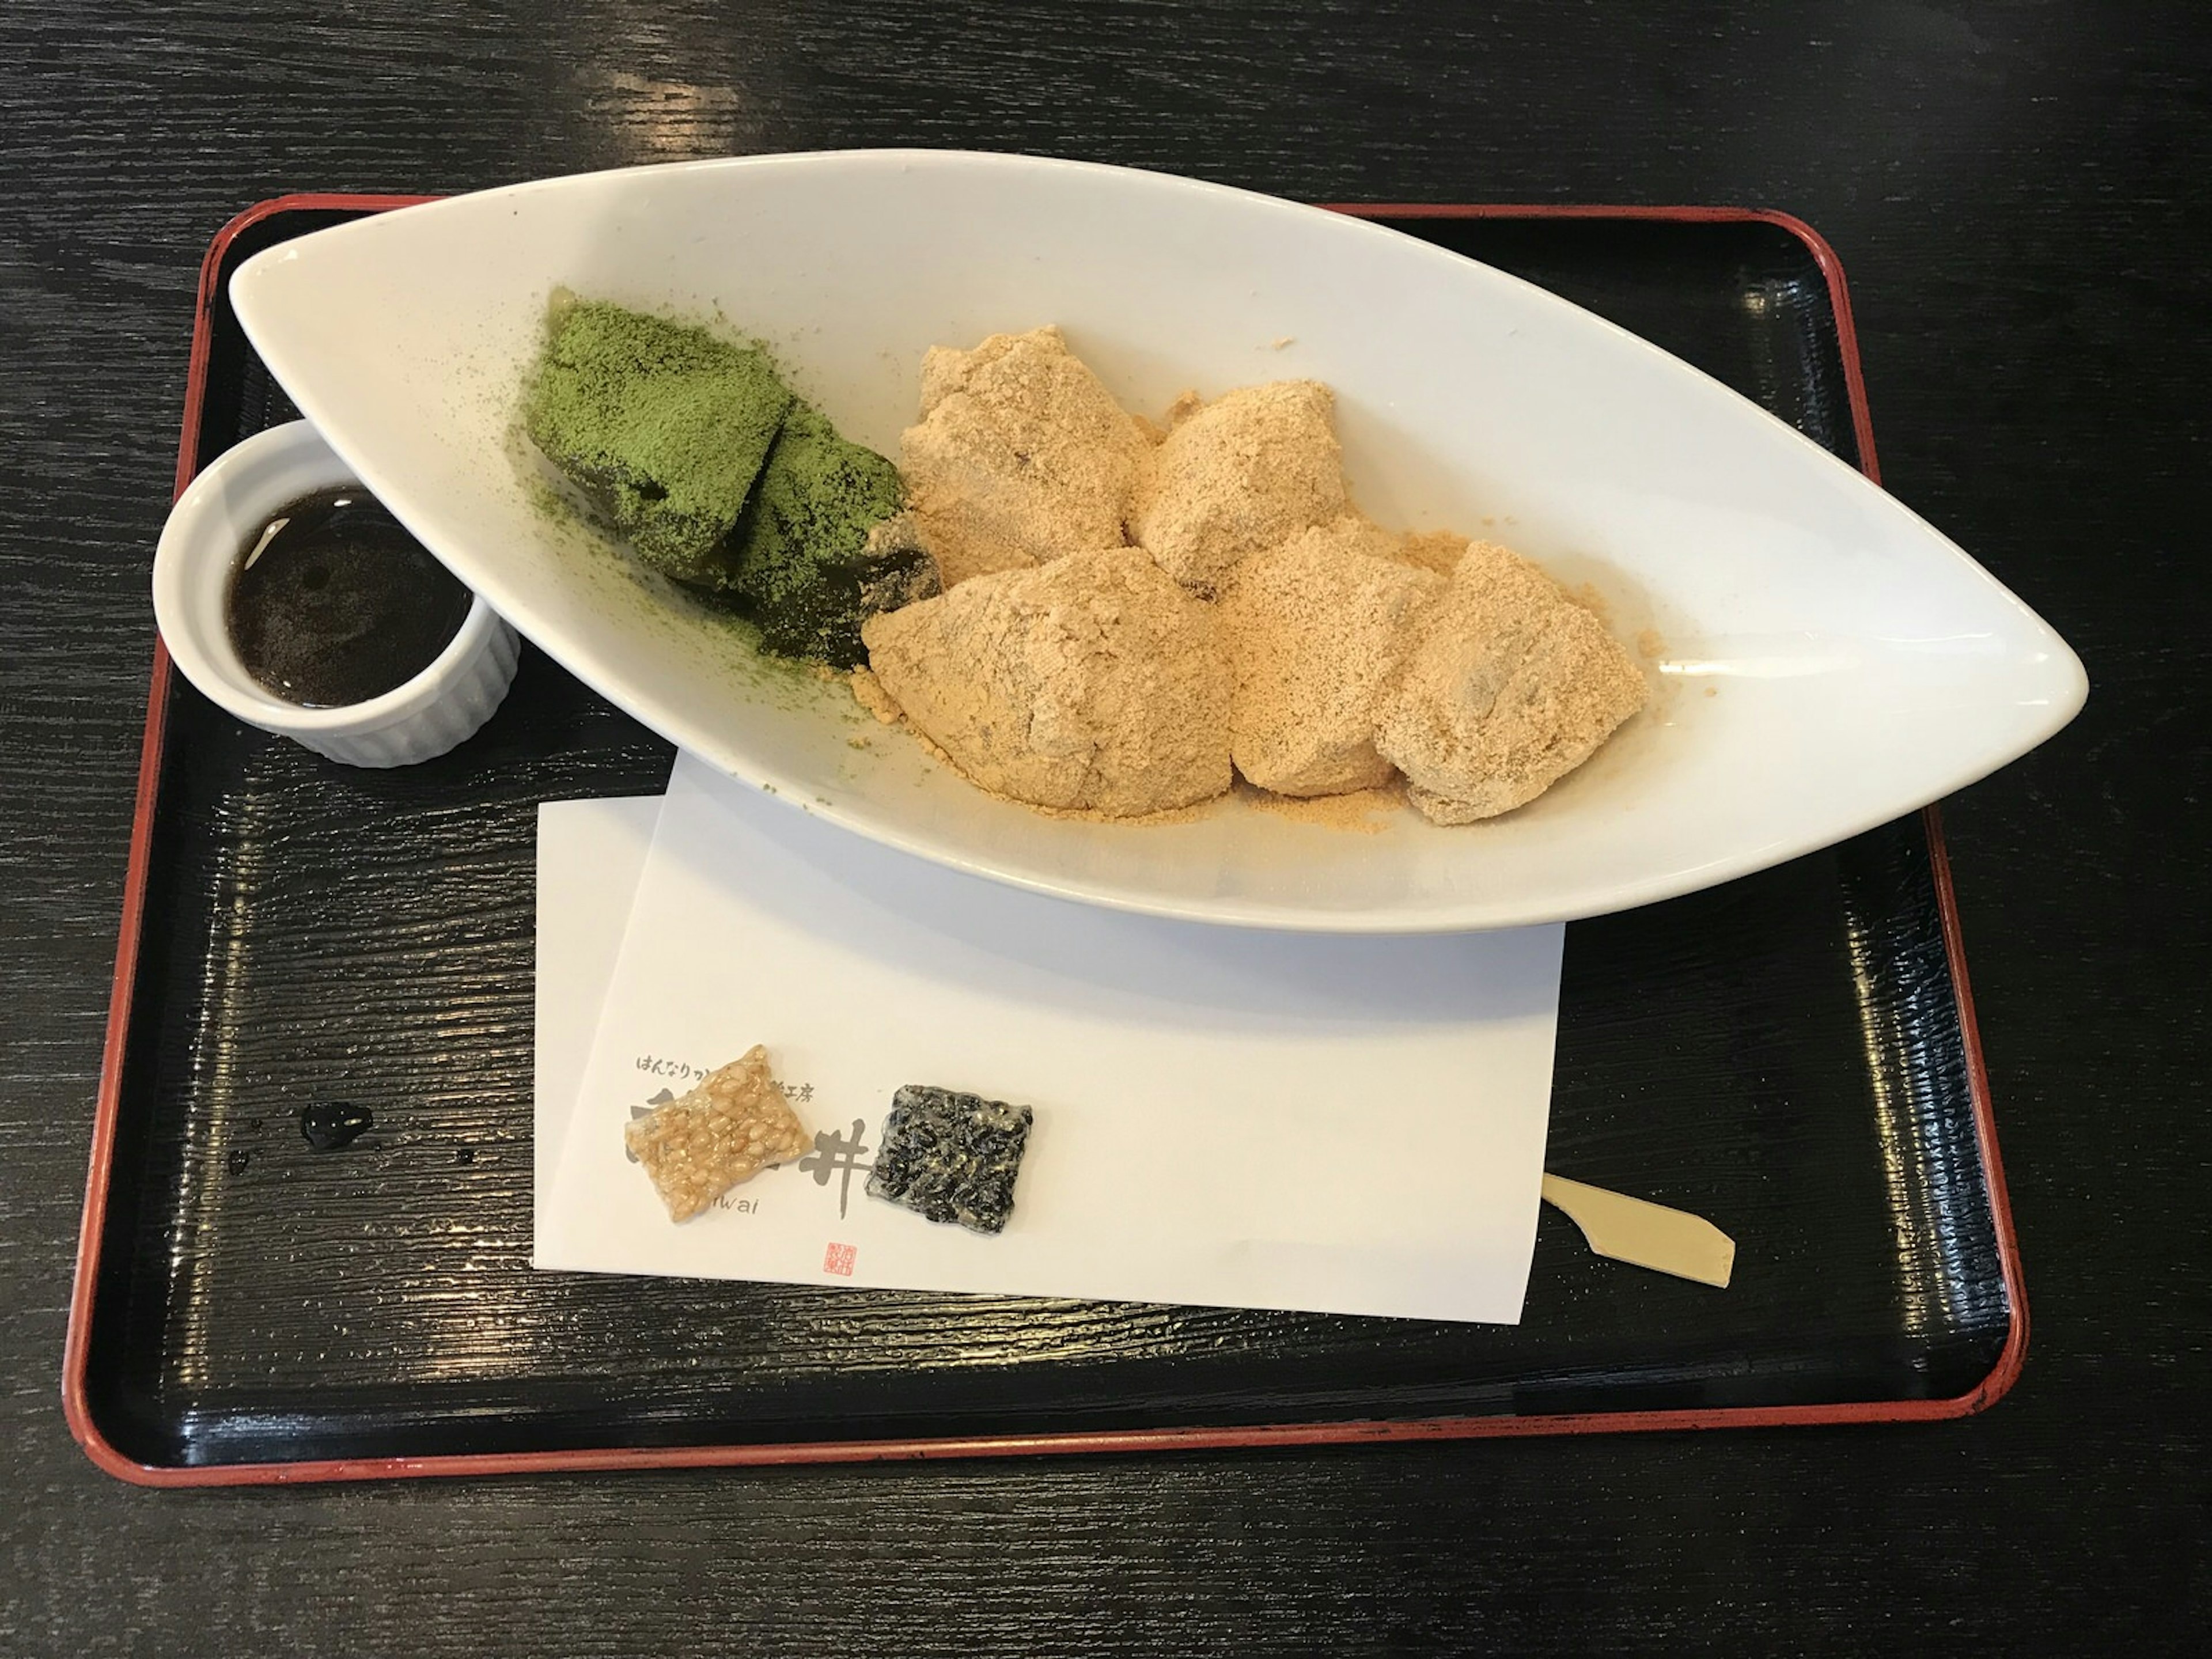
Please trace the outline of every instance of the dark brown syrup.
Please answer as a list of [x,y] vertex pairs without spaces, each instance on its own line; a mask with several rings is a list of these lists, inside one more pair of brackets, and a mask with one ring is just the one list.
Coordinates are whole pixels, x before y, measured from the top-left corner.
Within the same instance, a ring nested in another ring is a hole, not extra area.
[[247,669],[264,687],[288,702],[307,707],[341,707],[365,702],[398,688],[428,667],[455,637],[471,605],[471,594],[374,498],[356,485],[311,494],[277,512],[246,550],[228,595],[228,618],[232,640]]

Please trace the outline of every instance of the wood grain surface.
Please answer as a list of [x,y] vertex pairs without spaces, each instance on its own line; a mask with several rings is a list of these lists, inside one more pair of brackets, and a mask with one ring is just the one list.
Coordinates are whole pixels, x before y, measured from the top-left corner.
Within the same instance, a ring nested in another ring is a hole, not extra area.
[[[0,1648],[8,1654],[1547,1651],[2185,1650],[2212,1599],[2206,1432],[2206,791],[2207,317],[2212,315],[2212,27],[2193,6],[1861,4],[1746,13],[1672,3],[1023,5],[251,3],[18,0],[0,14]],[[71,1444],[58,1410],[59,1355],[150,647],[146,568],[168,495],[198,253],[238,207],[288,189],[450,191],[599,166],[752,150],[883,143],[1001,147],[1153,166],[1310,199],[1730,202],[1790,209],[1827,233],[1850,272],[1886,480],[2066,634],[2091,670],[2088,710],[2051,745],[1954,801],[1947,817],[2035,1325],[2023,1381],[1986,1416],[1923,1428],[1589,1439],[1347,1451],[161,1495],[110,1481]]]

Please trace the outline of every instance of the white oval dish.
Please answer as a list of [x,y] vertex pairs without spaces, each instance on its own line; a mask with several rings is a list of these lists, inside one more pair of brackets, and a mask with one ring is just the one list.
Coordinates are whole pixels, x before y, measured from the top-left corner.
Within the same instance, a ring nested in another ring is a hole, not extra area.
[[[1191,920],[1306,930],[1407,932],[1498,927],[1598,915],[1680,894],[1785,860],[1911,811],[1997,769],[2064,726],[2087,695],[2081,666],[2060,638],[1948,539],[1849,467],[1708,376],[1533,285],[1402,235],[1324,211],[1191,180],[1085,164],[976,154],[891,151],[760,157],[554,179],[386,214],[283,244],[246,262],[231,286],[247,335],[292,399],[403,522],[528,637],[629,713],[726,771],[861,834],[971,872],[1072,898]],[[1185,822],[1137,826],[1050,818],[986,796],[859,714],[843,688],[760,667],[721,626],[656,600],[604,543],[547,511],[514,441],[515,399],[555,288],[682,314],[720,316],[772,344],[796,386],[851,436],[890,454],[914,413],[923,351],[1053,321],[1130,408],[1156,416],[1176,393],[1304,375],[1332,384],[1354,495],[1383,525],[1486,534],[1537,558],[1568,585],[1595,582],[1620,635],[1644,643],[1656,698],[1594,761],[1527,809],[1482,825],[1441,830],[1403,811],[1372,835],[1323,827],[1233,797]]]
[[311,493],[357,482],[357,473],[303,421],[264,430],[238,443],[199,472],[173,507],[157,546],[152,584],[157,624],[173,661],[198,690],[243,722],[285,736],[331,759],[358,767],[386,768],[411,764],[446,753],[477,731],[503,701],[515,672],[520,648],[516,634],[477,593],[453,639],[423,671],[379,697],[342,707],[310,708],[287,702],[260,685],[238,655],[227,621],[230,585],[243,550],[282,508]]

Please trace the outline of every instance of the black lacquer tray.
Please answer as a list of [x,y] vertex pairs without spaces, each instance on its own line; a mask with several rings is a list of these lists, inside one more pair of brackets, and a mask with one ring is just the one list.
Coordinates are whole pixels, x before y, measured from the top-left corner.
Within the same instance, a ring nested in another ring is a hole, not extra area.
[[[528,652],[507,704],[480,735],[441,762],[387,774],[349,770],[234,723],[156,661],[64,1385],[72,1429],[102,1468],[152,1484],[1473,1436],[1960,1416],[2000,1396],[2021,1363],[2027,1319],[1937,823],[1931,811],[1717,890],[1569,928],[1548,1168],[1707,1215],[1739,1241],[1735,1283],[1722,1291],[1593,1258],[1564,1217],[1545,1212],[1522,1325],[1510,1328],[1259,1312],[538,1273],[530,1270],[534,805],[542,799],[659,791],[670,749],[542,657]],[[1870,435],[1839,268],[1817,235],[1784,216],[1741,210],[1420,206],[1351,209],[1538,282],[1687,358],[1871,473]],[[226,300],[227,276],[251,252],[398,200],[290,197],[245,213],[215,240],[203,276],[178,479],[290,410],[247,346]],[[299,1108],[337,1097],[370,1105],[377,1127],[342,1154],[316,1155],[298,1133]]]

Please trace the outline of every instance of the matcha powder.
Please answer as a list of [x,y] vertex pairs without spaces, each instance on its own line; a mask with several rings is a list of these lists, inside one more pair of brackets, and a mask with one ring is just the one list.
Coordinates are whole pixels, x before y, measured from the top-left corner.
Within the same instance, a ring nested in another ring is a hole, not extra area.
[[554,309],[547,345],[524,400],[524,428],[541,452],[587,496],[647,566],[736,608],[758,623],[768,651],[847,667],[865,659],[859,629],[866,617],[938,592],[937,566],[902,515],[900,474],[886,458],[842,438],[828,420],[784,387],[763,350],[720,339],[703,330],[601,301],[575,301]]
[[539,370],[525,398],[524,422],[532,441],[601,509],[647,564],[678,580],[715,585],[723,544],[739,516],[793,399],[762,351],[716,338],[704,331],[600,301],[575,301],[556,316]]
[[902,490],[896,470],[886,458],[842,438],[818,412],[801,403],[787,416],[737,537],[736,584],[739,597],[762,621],[764,644],[771,650],[850,667],[866,659],[859,629],[863,616],[935,591],[934,570],[915,541],[900,548],[891,538],[871,535],[900,507]]

